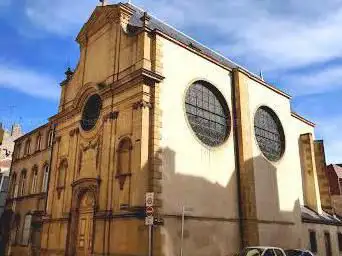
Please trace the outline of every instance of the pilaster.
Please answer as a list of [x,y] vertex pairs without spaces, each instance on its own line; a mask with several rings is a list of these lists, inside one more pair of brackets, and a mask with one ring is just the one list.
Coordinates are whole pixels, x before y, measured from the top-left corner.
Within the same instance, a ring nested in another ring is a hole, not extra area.
[[321,203],[320,196],[317,171],[316,167],[315,154],[313,137],[314,136],[310,133],[300,135],[300,152],[302,165],[303,169],[304,189],[304,204],[306,205],[318,213],[322,213]]
[[248,77],[237,69],[233,70],[234,97],[235,111],[234,121],[236,141],[235,140],[238,157],[237,159],[238,163],[237,165],[239,170],[237,171],[239,184],[240,212],[242,246],[246,246],[259,245],[259,238],[257,218],[257,213],[254,166],[253,163],[252,140],[253,142],[252,133],[253,125],[250,120],[249,99],[248,94],[247,81]]

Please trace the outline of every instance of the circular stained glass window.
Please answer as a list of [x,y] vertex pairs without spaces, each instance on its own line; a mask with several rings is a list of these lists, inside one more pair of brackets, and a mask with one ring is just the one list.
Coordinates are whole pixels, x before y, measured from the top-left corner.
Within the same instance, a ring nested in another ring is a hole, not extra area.
[[263,154],[268,160],[273,161],[278,161],[282,156],[284,152],[285,148],[285,137],[284,133],[283,128],[279,119],[275,113],[270,108],[263,106],[258,109],[255,115],[254,124],[255,134],[258,145]]
[[200,140],[207,145],[213,147],[222,144],[228,137],[230,130],[230,113],[226,102],[223,96],[214,86],[207,82],[203,81],[198,81],[190,86],[186,94],[185,104],[187,117],[192,129]]
[[90,96],[87,101],[84,107],[82,115],[81,124],[82,129],[86,131],[90,131],[95,126],[100,115],[101,110],[102,106],[102,101],[99,95],[97,94],[93,94],[95,95]]

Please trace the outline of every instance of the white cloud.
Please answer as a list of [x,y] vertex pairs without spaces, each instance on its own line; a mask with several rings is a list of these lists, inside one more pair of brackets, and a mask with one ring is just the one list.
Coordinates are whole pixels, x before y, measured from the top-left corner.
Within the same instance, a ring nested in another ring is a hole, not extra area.
[[52,77],[48,75],[37,72],[23,67],[8,66],[0,63],[0,87],[8,88],[14,90],[33,96],[47,99],[52,100],[58,100],[60,92],[57,81]]
[[[200,41],[208,41],[207,38],[220,36],[221,40],[214,42],[209,45],[222,51],[225,55],[238,60],[244,60],[252,70],[262,69],[266,71],[287,69],[301,67],[315,63],[329,61],[342,55],[342,34],[340,30],[342,22],[342,0],[328,0],[323,3],[319,0],[290,0],[286,1],[280,0],[241,0],[237,1],[225,0],[208,2],[207,0],[133,0],[133,2],[147,9],[157,16],[181,29],[193,28],[202,29]],[[50,1],[42,0],[26,1],[26,13],[28,17],[34,24],[51,32],[64,35],[75,35],[97,4],[92,0],[54,0]]]
[[51,33],[55,33],[63,36],[70,35],[74,36],[83,24],[91,14],[92,10],[96,7],[96,1],[92,0],[48,0],[50,1],[42,0],[37,0],[33,1],[29,0],[26,0],[25,11],[26,15],[33,24],[38,28],[42,29]]
[[282,84],[286,85],[287,90],[294,96],[299,96],[315,94],[326,93],[331,91],[342,90],[342,65],[338,65],[333,67],[327,68],[323,68],[318,70],[314,70],[306,72],[300,72],[294,73],[284,76]]
[[[189,26],[199,29],[204,28],[201,32],[203,41],[206,36],[213,37],[220,35],[221,41],[212,42],[212,46],[222,51],[225,55],[238,59],[245,59],[251,69],[263,69],[267,71],[300,67],[330,60],[342,55],[342,35],[339,31],[342,20],[342,0],[331,0],[325,1],[323,6],[321,1],[315,0],[292,1],[274,0],[263,0],[259,1],[251,0],[243,0],[235,1],[225,0],[208,2],[203,0],[188,0],[160,1],[156,4],[151,0],[136,0],[141,4],[152,9],[157,15],[181,28]],[[171,10],[178,10],[174,18]]]

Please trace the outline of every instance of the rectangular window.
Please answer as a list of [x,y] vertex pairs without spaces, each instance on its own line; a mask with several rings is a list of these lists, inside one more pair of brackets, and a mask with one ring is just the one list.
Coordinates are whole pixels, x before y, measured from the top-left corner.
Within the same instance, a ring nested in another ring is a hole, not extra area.
[[37,182],[37,178],[38,178],[37,172],[34,172],[33,176],[32,181],[31,193],[34,194],[36,193]]
[[22,174],[21,176],[21,180],[20,187],[19,196],[21,196],[25,195],[25,190],[26,178],[26,174]]
[[44,173],[42,185],[42,192],[47,192],[48,185],[49,171],[49,167],[47,164],[44,168]]
[[4,176],[0,173],[0,191],[3,191],[2,187],[3,183],[2,177]]
[[25,218],[23,227],[22,240],[22,245],[28,245],[29,241],[30,233],[31,223],[32,215],[26,215]]
[[36,147],[36,151],[39,151],[41,147],[41,142],[42,136],[40,134],[37,136]]
[[331,245],[330,234],[329,232],[325,232],[324,235],[325,240],[326,256],[332,256],[332,250]]
[[13,198],[17,198],[18,196],[19,185],[16,183],[14,186]]
[[338,235],[338,241],[339,251],[342,252],[342,233],[339,232],[337,235]]
[[310,248],[313,253],[317,253],[317,247],[316,232],[314,231],[309,231],[310,247]]

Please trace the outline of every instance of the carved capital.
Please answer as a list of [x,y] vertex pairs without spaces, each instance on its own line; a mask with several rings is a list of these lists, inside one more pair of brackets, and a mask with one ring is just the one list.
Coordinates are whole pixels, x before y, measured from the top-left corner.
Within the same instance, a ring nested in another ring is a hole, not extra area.
[[105,122],[109,120],[116,120],[118,117],[119,113],[118,111],[114,111],[112,112],[111,112],[107,114],[103,117],[103,121]]
[[61,140],[61,136],[56,136],[54,140],[55,143],[59,143]]
[[152,108],[152,104],[151,103],[144,100],[141,100],[133,104],[133,109],[137,110],[138,109],[147,108],[151,109]]
[[74,136],[74,135],[79,133],[79,128],[74,128],[76,129],[72,129],[69,133],[69,136],[72,136],[70,137]]

